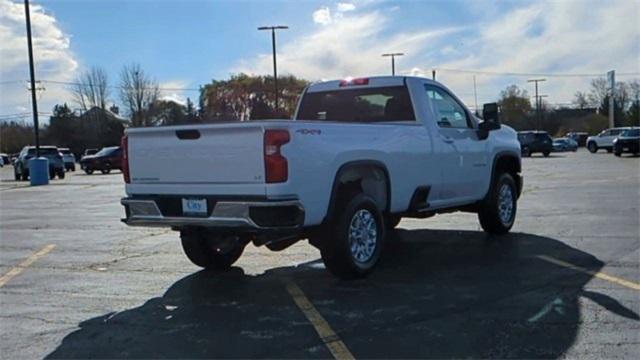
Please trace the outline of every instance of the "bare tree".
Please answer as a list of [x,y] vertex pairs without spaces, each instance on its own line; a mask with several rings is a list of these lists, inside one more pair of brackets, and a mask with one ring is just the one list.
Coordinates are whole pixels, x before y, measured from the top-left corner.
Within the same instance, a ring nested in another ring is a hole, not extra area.
[[608,91],[607,87],[608,87],[606,78],[596,78],[591,81],[591,88],[590,92],[588,96],[589,101],[591,104],[601,108],[606,101],[608,101]]
[[572,102],[580,109],[585,109],[589,104],[588,96],[585,92],[579,91],[578,91],[574,94],[574,98]]
[[110,95],[107,75],[103,68],[93,67],[92,68],[83,72],[77,77],[75,85],[72,89],[74,101],[85,111],[93,107],[98,107],[105,109]]
[[152,119],[151,112],[153,105],[159,97],[159,87],[157,82],[144,72],[139,64],[132,64],[123,66],[120,77],[121,77],[120,96],[122,102],[131,118],[132,126],[149,126],[154,125]]

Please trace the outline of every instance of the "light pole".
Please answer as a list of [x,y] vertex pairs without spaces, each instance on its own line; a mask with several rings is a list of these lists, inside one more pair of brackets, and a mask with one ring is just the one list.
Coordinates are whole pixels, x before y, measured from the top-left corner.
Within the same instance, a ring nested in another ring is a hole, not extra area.
[[37,105],[36,86],[34,64],[33,51],[31,30],[30,11],[29,4],[29,0],[24,1],[26,21],[27,41],[28,49],[29,65],[32,103],[32,108],[35,134],[36,154],[36,158],[40,157],[39,129],[38,114]]
[[531,79],[526,81],[529,82],[534,82],[535,84],[535,88],[536,108],[536,114],[538,129],[540,126],[540,99],[538,93],[538,83],[546,81],[546,80],[547,79],[544,78],[540,79]]
[[392,72],[392,76],[395,76],[395,57],[398,56],[402,56],[405,54],[403,53],[386,53],[381,55],[384,57],[391,57]]
[[289,26],[279,25],[277,26],[266,26],[258,27],[258,31],[265,30],[271,30],[272,38],[273,63],[274,77],[275,101],[274,109],[277,114],[278,108],[278,83],[277,74],[276,51],[276,39],[275,30],[281,30],[288,29]]

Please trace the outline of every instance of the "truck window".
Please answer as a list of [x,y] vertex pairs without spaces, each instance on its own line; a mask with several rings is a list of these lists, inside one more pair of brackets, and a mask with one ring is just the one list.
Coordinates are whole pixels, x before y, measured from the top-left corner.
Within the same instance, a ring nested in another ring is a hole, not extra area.
[[395,86],[391,87],[381,87],[358,89],[324,91],[320,92],[308,92],[303,97],[297,117],[298,120],[312,120],[367,123],[374,122],[415,121],[415,117],[407,88],[403,86]]
[[439,127],[448,128],[470,128],[471,126],[468,116],[462,105],[457,102],[454,98],[445,91],[437,87],[429,85],[425,85],[425,89],[429,98],[430,98],[433,105],[438,113],[438,118],[437,123]]

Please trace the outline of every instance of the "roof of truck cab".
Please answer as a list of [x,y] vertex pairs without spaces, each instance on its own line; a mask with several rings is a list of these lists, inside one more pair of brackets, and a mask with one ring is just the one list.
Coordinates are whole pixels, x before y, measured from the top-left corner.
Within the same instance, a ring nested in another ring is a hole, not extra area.
[[[369,77],[350,77],[339,79],[317,82],[312,84],[307,88],[307,92],[316,92],[336,90],[349,90],[363,88],[397,86],[401,86],[405,84],[407,79],[416,79],[437,84],[441,84],[438,82],[427,78],[414,76],[373,76]],[[361,84],[354,84],[363,79],[369,80],[367,84],[359,85]],[[349,85],[348,83],[354,83],[353,85]]]

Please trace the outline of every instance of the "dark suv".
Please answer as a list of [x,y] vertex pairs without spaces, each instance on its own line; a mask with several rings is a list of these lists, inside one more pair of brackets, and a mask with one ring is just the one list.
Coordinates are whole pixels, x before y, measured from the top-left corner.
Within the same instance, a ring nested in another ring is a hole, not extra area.
[[122,159],[122,152],[119,146],[115,146],[113,147],[106,147],[102,149],[94,155],[84,156],[80,162],[81,167],[85,172],[87,174],[92,174],[95,170],[99,170],[104,174],[108,174],[113,169],[121,169]]
[[[65,176],[65,170],[62,156],[56,146],[40,146],[40,157],[46,157],[49,161],[49,171],[50,179],[53,179],[57,175],[62,180]],[[28,180],[29,176],[29,163],[30,159],[34,158],[36,154],[36,148],[33,146],[25,146],[20,153],[14,163],[14,174],[15,180]]]
[[527,157],[534,153],[542,153],[546,158],[550,154],[553,149],[553,141],[549,134],[545,131],[522,131],[518,133],[518,139],[520,143],[522,156]]

